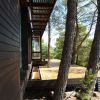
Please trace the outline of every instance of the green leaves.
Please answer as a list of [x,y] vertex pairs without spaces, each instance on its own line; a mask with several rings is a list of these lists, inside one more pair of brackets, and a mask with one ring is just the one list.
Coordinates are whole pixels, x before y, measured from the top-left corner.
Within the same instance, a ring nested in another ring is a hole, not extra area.
[[82,84],[82,89],[78,92],[76,96],[77,96],[78,100],[89,100],[90,95],[88,95],[92,92],[91,87],[93,83],[96,78],[96,74],[94,74],[93,75],[92,70],[88,70],[90,71],[86,71],[85,78]]

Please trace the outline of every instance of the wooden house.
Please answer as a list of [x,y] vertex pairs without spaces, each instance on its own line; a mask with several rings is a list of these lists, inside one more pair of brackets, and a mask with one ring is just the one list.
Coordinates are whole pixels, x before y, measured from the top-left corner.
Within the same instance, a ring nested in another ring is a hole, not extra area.
[[[0,0],[0,100],[23,100],[23,96],[32,68],[32,60],[40,60],[42,59],[41,52],[41,40],[42,36],[50,17],[52,11],[55,4],[56,0]],[[36,46],[34,44],[34,48],[32,50],[32,44],[33,40],[35,42]]]

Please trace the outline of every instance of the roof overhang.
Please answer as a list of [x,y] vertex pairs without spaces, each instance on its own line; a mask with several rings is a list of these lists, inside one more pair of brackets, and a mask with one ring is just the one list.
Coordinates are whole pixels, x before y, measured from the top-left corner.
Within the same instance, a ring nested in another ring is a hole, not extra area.
[[[30,15],[29,13],[30,17],[29,23],[31,24],[31,28],[33,35],[38,35],[42,36],[45,30],[47,23],[48,22],[53,9],[55,4],[56,0],[27,0],[27,5],[30,10]],[[26,5],[26,4],[24,1],[23,3]],[[23,1],[25,0],[21,0]]]

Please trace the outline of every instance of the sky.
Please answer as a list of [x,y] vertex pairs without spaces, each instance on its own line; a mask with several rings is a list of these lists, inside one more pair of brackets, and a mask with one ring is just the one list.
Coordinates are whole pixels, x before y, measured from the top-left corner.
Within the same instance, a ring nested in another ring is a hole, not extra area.
[[[55,47],[56,40],[59,36],[57,30],[56,32],[55,28],[51,30],[51,47]],[[47,45],[48,43],[48,31],[46,30],[48,30],[47,28],[43,35],[43,40],[46,40],[44,41]]]
[[[51,25],[51,47],[55,47],[56,40],[59,36],[58,30],[57,32],[55,27]],[[47,45],[48,43],[48,24],[44,32],[43,36],[43,40],[46,40],[44,41]],[[61,7],[61,4],[62,0],[57,0],[56,5],[55,3],[55,7],[57,4],[60,5],[61,8],[59,8],[63,11],[65,10],[63,9],[65,8]],[[53,13],[60,14],[57,12],[55,12],[54,9],[51,15],[51,17]]]
[[[58,33],[59,32],[55,30],[57,29],[53,26],[50,27],[52,27],[51,30],[51,46],[54,47],[55,47],[56,40],[59,36]],[[43,35],[43,40],[46,40],[44,41],[47,45],[48,41],[48,27],[46,27],[46,30]],[[87,7],[85,8],[87,12],[92,11],[96,10],[95,9],[95,5],[93,3],[89,8]],[[92,28],[89,38],[93,39],[95,30],[95,24]],[[89,2],[85,0],[84,4],[79,5],[81,6],[85,4]],[[57,0],[59,1],[55,4],[59,3],[58,4],[62,3],[61,2],[61,0]],[[88,23],[89,22],[84,22],[83,25],[87,25]],[[87,33],[89,31],[90,25],[87,29]],[[64,11],[63,7],[59,8]],[[53,12],[54,12],[54,11],[53,10]],[[55,13],[56,13],[56,12],[55,11]],[[84,13],[84,12],[83,11],[83,13]],[[58,13],[57,12],[57,14],[58,14]],[[84,17],[85,17],[85,16],[84,15]]]

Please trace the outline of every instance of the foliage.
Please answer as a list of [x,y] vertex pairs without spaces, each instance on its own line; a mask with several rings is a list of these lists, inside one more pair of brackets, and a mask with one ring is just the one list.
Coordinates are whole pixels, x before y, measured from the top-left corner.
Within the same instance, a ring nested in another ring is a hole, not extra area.
[[96,78],[96,74],[93,74],[92,71],[88,70],[90,71],[86,71],[86,75],[85,79],[82,84],[82,89],[80,90],[79,91],[76,96],[77,96],[77,99],[80,100],[89,100],[89,96],[91,95],[88,95],[92,92],[91,87],[93,83]]
[[57,38],[56,42],[56,46],[54,50],[55,54],[54,58],[59,59],[61,59],[62,50],[63,48],[64,36],[64,32],[60,32],[62,33],[59,33],[59,38]]
[[[90,36],[91,33],[91,30],[92,30],[92,32],[94,31],[93,28],[95,28],[96,19],[97,19],[97,11],[94,17],[94,20],[93,20],[93,15],[96,9],[97,9],[97,6],[96,5],[97,2],[96,2],[96,0],[85,0],[83,1],[83,0],[77,0],[77,20],[79,25],[79,36],[78,37],[77,43],[75,47],[77,49],[78,46],[79,45],[79,47],[81,47],[81,49],[79,48],[79,50],[75,50],[75,51],[78,51],[78,53],[79,55],[77,55],[77,53],[75,53],[76,59],[75,59],[75,62],[77,62],[77,64],[85,66],[87,65],[88,57],[90,50],[89,50],[91,45],[92,40],[85,40],[84,44],[83,44],[82,39],[84,39],[86,35],[87,35],[87,37]],[[55,29],[56,29],[57,33],[59,33],[59,36],[61,35],[61,33],[63,33],[62,35],[65,36],[63,35],[65,30],[65,23],[66,22],[65,19],[66,19],[66,12],[67,12],[67,0],[58,0],[55,7],[53,13],[52,13],[52,17],[51,16],[52,24],[53,26],[55,26]],[[62,48],[63,48],[63,39],[61,37],[57,38],[57,42],[56,42],[56,48],[54,49],[54,52],[55,52],[54,58],[57,58],[60,59],[61,58]],[[84,57],[81,56],[80,55],[84,55],[82,54],[83,51],[85,53],[85,56]],[[91,28],[92,19],[93,20],[93,27]],[[82,42],[82,45],[84,45],[84,46],[82,46],[82,47],[80,45],[81,43]],[[89,35],[87,35],[89,31]],[[61,42],[60,44],[59,42]],[[85,46],[84,44],[86,44]],[[90,30],[90,29],[92,29]],[[60,41],[58,42],[58,41]],[[87,42],[85,43],[85,42]],[[87,51],[85,52],[85,51]],[[89,42],[89,43],[88,43]],[[87,44],[86,44],[87,43]],[[87,46],[86,46],[87,45]]]
[[[81,0],[78,0],[78,8],[77,6],[78,10],[78,14],[77,12],[78,20],[78,21],[86,25],[88,26],[86,27],[90,27],[90,22],[91,24],[93,14],[96,9],[97,9],[96,6],[96,0],[83,0],[85,1]],[[94,24],[95,22],[97,17],[95,17],[95,19]]]
[[42,43],[42,57],[45,59],[49,58],[48,57],[48,48],[46,42],[45,44],[43,40]]
[[79,65],[83,66],[87,66],[89,57],[90,49],[91,51],[92,40],[91,39],[87,39],[83,44],[78,53],[77,58],[77,62],[75,62]]
[[[92,40],[91,39],[87,39],[82,45],[82,46],[79,51],[78,53],[77,60],[77,64],[79,65],[86,66],[88,61],[90,50],[92,42]],[[61,58],[62,51],[63,47],[64,37],[64,32],[60,32],[59,34],[59,38],[57,38],[56,42],[56,46],[54,50],[55,54],[54,58],[59,59]],[[80,34],[78,38],[77,45],[78,46],[79,45],[81,41],[87,33],[86,29],[87,30],[86,28],[87,27],[81,24],[79,26],[79,32]]]
[[[97,4],[96,0],[83,0],[85,1],[81,0],[77,0],[78,6],[77,8],[78,12],[77,10],[78,23],[81,23],[85,25],[89,28],[91,23],[93,14],[96,9],[97,9],[96,4]],[[52,19],[52,22],[55,27],[55,29],[56,27],[58,31],[59,28],[63,30],[65,28],[65,24],[66,20],[65,21],[66,17],[67,8],[66,4],[67,6],[67,0],[57,0],[57,2],[54,8],[54,11],[53,11],[51,19]],[[96,13],[95,19],[93,24],[95,24],[97,16],[97,15]]]
[[[45,44],[43,40],[42,42],[42,55],[43,59],[48,59],[48,47],[46,43]],[[54,52],[55,54],[54,49],[53,47],[52,47],[50,47],[50,58],[53,59],[55,55]]]

